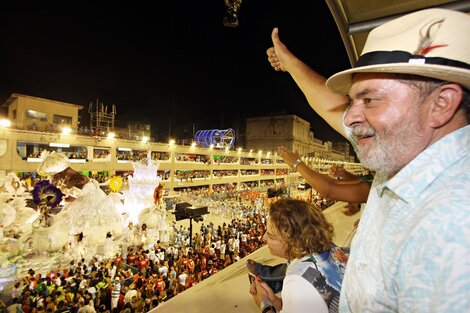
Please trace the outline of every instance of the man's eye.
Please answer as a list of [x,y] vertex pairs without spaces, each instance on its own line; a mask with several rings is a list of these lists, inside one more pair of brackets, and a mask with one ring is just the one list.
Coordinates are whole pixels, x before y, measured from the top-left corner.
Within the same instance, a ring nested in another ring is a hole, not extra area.
[[364,105],[365,103],[366,105],[371,103],[372,99],[368,98],[364,98],[363,101]]

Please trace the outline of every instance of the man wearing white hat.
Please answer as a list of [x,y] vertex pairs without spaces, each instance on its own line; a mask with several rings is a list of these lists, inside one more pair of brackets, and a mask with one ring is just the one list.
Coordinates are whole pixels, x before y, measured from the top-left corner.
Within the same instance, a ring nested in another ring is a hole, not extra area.
[[[345,131],[353,144],[360,160],[367,167],[377,173],[356,234],[351,247],[351,253],[342,287],[340,312],[463,312],[469,310],[470,258],[470,148],[470,16],[461,12],[439,9],[428,9],[409,14],[379,26],[370,33],[362,53],[355,68],[338,73],[327,80],[326,85],[330,90],[348,96],[350,101],[344,120]],[[326,105],[332,108],[341,104],[342,97],[333,95],[318,87],[321,80],[315,77],[316,91],[306,84],[307,75],[302,77],[291,69],[285,69],[276,57],[269,56],[275,70],[288,70],[310,100],[313,93],[325,100],[332,99],[335,103]]]

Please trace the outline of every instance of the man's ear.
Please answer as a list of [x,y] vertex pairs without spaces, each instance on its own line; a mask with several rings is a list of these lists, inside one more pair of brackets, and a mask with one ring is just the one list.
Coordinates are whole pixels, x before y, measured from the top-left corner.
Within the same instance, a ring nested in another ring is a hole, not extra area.
[[434,128],[438,128],[446,124],[451,121],[454,117],[459,108],[462,99],[463,93],[462,88],[457,84],[453,83],[449,83],[441,86],[434,91],[436,94],[430,109],[430,126]]

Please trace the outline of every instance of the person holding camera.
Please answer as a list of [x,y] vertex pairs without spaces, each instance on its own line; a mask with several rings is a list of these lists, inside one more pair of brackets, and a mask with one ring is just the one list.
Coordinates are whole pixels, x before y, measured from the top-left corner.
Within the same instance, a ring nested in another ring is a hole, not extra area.
[[261,307],[263,313],[281,311],[285,313],[294,312],[298,313],[309,312],[332,312],[337,310],[342,281],[347,257],[333,242],[333,227],[326,219],[320,209],[302,200],[286,198],[273,203],[270,208],[267,223],[267,230],[263,237],[269,248],[271,254],[288,260],[286,275],[283,281],[282,298],[279,298],[267,283],[261,280],[259,276],[255,276],[250,285],[250,291],[257,305]]

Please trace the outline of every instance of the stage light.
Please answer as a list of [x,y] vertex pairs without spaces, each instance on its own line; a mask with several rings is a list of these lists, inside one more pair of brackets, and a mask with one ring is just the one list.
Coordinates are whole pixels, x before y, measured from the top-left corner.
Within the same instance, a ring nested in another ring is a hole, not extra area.
[[110,139],[114,139],[115,137],[115,133],[111,132],[109,134],[108,132],[107,138]]
[[10,127],[11,125],[11,121],[7,119],[0,119],[0,127]]
[[67,135],[71,133],[72,131],[73,130],[69,127],[62,127],[62,134]]
[[242,1],[243,0],[226,0],[224,1],[227,8],[227,16],[224,17],[223,22],[224,26],[226,27],[230,27],[235,28],[239,26],[238,16],[240,9]]

